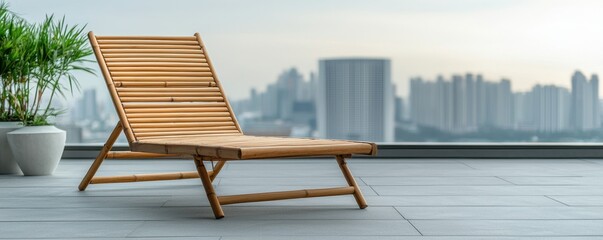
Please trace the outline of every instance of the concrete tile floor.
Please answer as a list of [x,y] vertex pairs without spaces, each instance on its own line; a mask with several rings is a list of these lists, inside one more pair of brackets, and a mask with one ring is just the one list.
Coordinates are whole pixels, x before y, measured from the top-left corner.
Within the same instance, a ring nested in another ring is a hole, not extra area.
[[[224,206],[226,218],[215,221],[198,179],[156,182],[92,185],[84,192],[77,191],[77,185],[90,164],[91,160],[63,160],[54,176],[31,177],[0,175],[0,239],[191,239],[214,240],[267,239],[307,239],[354,240],[375,239],[388,240],[399,239],[450,240],[471,239],[501,240],[516,239],[603,239],[603,160],[518,159],[508,160],[480,159],[358,159],[350,160],[349,164],[370,205],[366,210],[358,210],[352,196],[346,196],[253,203]],[[244,161],[229,162],[215,183],[218,194],[231,194],[346,185],[334,160],[315,159],[311,160]],[[101,168],[98,175],[109,175],[194,170],[192,160],[107,160]]]

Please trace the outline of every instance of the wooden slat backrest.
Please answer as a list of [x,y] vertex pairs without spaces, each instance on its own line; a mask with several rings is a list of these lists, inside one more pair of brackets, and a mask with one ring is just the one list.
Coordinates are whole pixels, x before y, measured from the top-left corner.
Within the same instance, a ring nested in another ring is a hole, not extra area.
[[233,113],[198,32],[193,36],[172,37],[154,36],[96,36],[90,31],[89,38],[118,114],[128,141],[132,143],[143,139],[214,134],[243,134]]

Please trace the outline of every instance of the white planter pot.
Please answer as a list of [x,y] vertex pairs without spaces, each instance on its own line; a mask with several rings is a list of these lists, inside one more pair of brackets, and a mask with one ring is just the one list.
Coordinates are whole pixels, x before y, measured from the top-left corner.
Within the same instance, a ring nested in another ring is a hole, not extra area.
[[20,169],[15,161],[7,139],[7,133],[13,131],[22,127],[19,122],[0,122],[0,174],[22,174]]
[[66,138],[66,132],[53,126],[26,126],[11,132],[7,134],[9,144],[15,160],[18,164],[24,175],[34,176],[41,175],[51,175],[57,167],[62,155],[64,149]]

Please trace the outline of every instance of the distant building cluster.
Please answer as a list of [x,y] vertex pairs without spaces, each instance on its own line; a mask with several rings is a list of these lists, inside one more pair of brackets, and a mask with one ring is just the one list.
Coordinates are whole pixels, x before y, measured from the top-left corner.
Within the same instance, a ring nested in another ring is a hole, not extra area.
[[233,107],[240,125],[249,134],[286,136],[290,135],[299,136],[312,136],[312,131],[316,125],[315,97],[317,80],[314,73],[309,73],[309,79],[305,80],[303,75],[294,68],[292,68],[280,74],[276,82],[267,86],[265,91],[258,93],[257,89],[252,89],[249,98],[244,100],[233,102]]
[[[118,122],[118,118],[111,100],[106,97],[97,97],[97,89],[88,89],[83,92],[81,97],[77,100],[71,109],[58,124],[59,127],[67,131],[67,143],[98,143],[105,142],[110,133]],[[117,141],[121,143],[126,143],[125,137],[121,136]]]
[[484,128],[489,128],[549,132],[554,132],[574,130],[585,131],[600,128],[598,81],[597,75],[593,75],[589,81],[581,72],[577,71],[572,77],[572,89],[549,85],[536,85],[528,92],[511,92],[511,81],[504,79],[497,82],[487,81],[480,75],[466,74],[465,76],[455,75],[448,81],[440,76],[434,81],[426,81],[420,78],[411,78],[410,91],[410,118],[416,124],[454,133],[463,133],[474,132]]

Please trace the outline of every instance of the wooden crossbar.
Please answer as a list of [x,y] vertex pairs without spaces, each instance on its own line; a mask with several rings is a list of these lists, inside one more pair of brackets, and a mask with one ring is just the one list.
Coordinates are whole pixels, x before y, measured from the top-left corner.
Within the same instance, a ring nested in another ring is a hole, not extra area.
[[350,187],[323,188],[319,189],[310,189],[287,191],[246,194],[237,195],[219,196],[218,199],[221,205],[234,204],[238,203],[251,202],[255,202],[277,200],[318,197],[352,194],[355,192],[355,188],[350,186]]
[[176,157],[180,157],[180,155],[176,154],[164,154],[152,153],[142,152],[120,151],[109,151],[107,154],[106,159],[127,159],[148,158],[161,158]]
[[[184,179],[199,178],[198,172],[194,171],[184,172],[162,173],[140,174],[127,175],[117,176],[105,176],[93,177],[90,182],[90,184],[116,183],[134,182],[151,181],[174,180]],[[212,175],[213,173],[211,170],[208,174]]]

